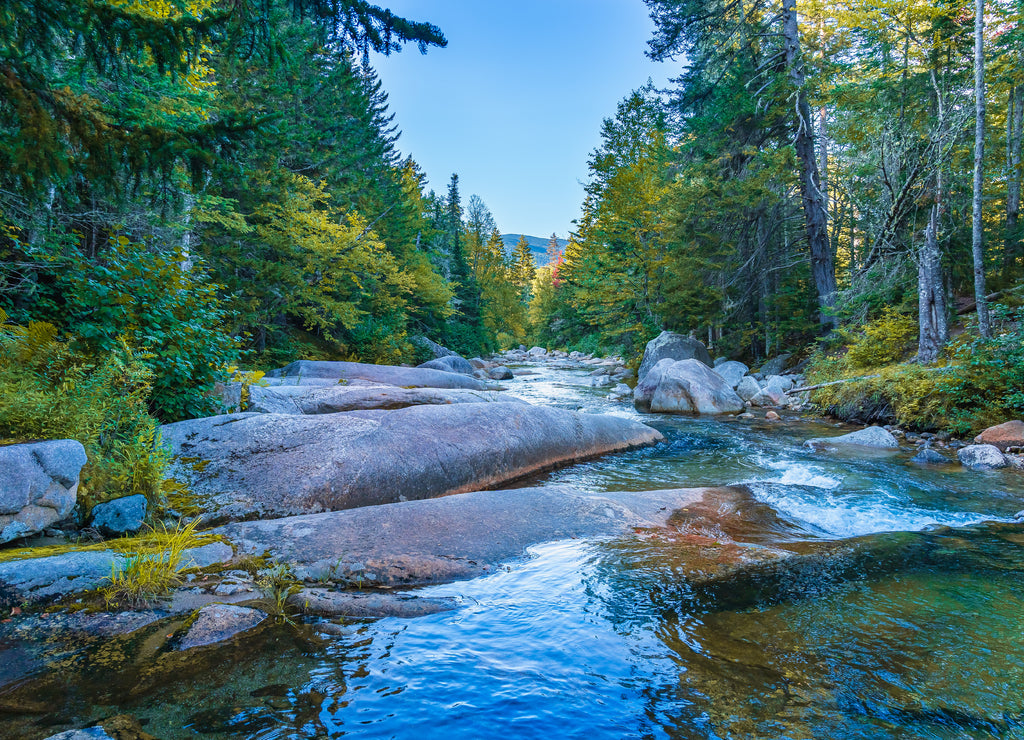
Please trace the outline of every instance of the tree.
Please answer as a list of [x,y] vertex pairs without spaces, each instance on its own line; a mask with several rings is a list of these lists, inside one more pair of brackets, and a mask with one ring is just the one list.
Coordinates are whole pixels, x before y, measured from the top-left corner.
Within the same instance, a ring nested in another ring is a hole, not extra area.
[[983,197],[985,118],[984,47],[984,0],[975,0],[974,64],[975,74],[974,92],[975,102],[975,132],[972,219],[972,250],[975,299],[979,330],[982,337],[987,338],[991,336],[987,298],[983,241]]
[[513,271],[513,282],[520,289],[524,302],[529,302],[530,293],[536,272],[536,264],[528,241],[525,235],[521,235],[515,247],[512,255]]

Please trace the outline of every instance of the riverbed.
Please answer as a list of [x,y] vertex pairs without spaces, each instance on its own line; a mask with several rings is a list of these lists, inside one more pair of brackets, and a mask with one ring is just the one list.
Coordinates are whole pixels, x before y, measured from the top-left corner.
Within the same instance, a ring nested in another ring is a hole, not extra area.
[[249,641],[164,671],[133,657],[145,652],[127,641],[104,641],[73,655],[44,681],[33,675],[36,711],[7,707],[0,719],[0,737],[45,738],[48,724],[73,720],[80,725],[121,713],[133,714],[159,740],[183,738],[492,738],[949,738],[1024,737],[1024,578],[1024,534],[1009,522],[1024,506],[1024,475],[1014,471],[972,472],[956,466],[923,468],[909,462],[913,452],[816,452],[803,447],[803,440],[848,431],[817,419],[701,419],[636,414],[628,404],[607,401],[608,389],[590,387],[587,370],[534,365],[507,384],[509,392],[531,402],[636,417],[662,431],[667,441],[652,448],[600,458],[519,482],[518,486],[573,485],[593,492],[742,484],[788,524],[776,536],[814,542],[895,531],[941,555],[854,576],[832,577],[828,568],[806,574],[771,594],[726,594],[716,601],[688,586],[685,567],[665,545],[635,537],[546,543],[484,578],[419,589],[420,595],[455,597],[458,609],[415,619],[348,620],[336,634],[325,634],[310,624],[280,624]]

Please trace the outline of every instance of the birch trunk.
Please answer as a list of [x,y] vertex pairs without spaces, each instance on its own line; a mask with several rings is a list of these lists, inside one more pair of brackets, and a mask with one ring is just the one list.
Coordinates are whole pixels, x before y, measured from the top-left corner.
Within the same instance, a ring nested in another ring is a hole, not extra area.
[[1008,115],[1007,156],[1008,175],[1004,254],[1004,280],[1009,280],[1019,274],[1017,262],[1021,257],[1021,238],[1017,232],[1018,226],[1021,196],[1022,176],[1022,139],[1024,139],[1024,85],[1018,84],[1010,91],[1010,115]]

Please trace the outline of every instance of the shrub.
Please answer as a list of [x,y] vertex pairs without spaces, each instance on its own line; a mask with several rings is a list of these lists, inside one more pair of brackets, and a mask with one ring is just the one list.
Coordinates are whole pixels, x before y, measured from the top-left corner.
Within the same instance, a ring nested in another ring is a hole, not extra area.
[[917,333],[917,324],[911,317],[901,314],[896,309],[886,308],[881,318],[864,326],[860,335],[855,338],[848,350],[848,359],[853,368],[871,368],[884,366],[902,359],[912,346]]
[[71,341],[60,337],[54,325],[35,321],[23,327],[5,323],[6,315],[0,310],[0,439],[23,441],[41,439],[76,439],[84,445],[89,460],[82,471],[78,497],[86,513],[96,503],[126,495],[143,494],[152,502],[157,501],[168,454],[159,447],[158,422],[148,413],[147,404],[153,374],[124,342],[108,353],[94,354],[82,350]]

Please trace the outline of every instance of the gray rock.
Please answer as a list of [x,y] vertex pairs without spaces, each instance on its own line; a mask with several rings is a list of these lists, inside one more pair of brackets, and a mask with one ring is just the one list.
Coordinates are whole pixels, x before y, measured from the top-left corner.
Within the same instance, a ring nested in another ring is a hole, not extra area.
[[116,536],[124,534],[137,532],[142,528],[145,518],[148,504],[145,495],[138,494],[133,496],[123,497],[99,504],[92,509],[91,525],[108,536]]
[[301,413],[313,415],[362,410],[392,410],[421,405],[444,405],[468,403],[516,403],[518,399],[495,390],[479,391],[463,389],[407,388],[377,385],[363,386],[335,386],[306,389],[303,394],[294,397],[294,401]]
[[743,401],[728,385],[725,380],[707,365],[696,359],[676,361],[666,359],[658,362],[637,386],[634,392],[634,405],[637,410],[655,413],[679,413],[720,414],[737,413],[743,410]]
[[917,464],[935,465],[948,464],[952,461],[932,448],[923,448],[912,458],[910,462]]
[[536,358],[537,357],[542,357],[547,355],[547,349],[537,346],[536,346],[532,348],[527,352],[528,356]]
[[241,400],[242,382],[230,382],[226,383],[218,381],[214,386],[213,391],[213,396],[219,400],[224,413],[236,413],[242,411]]
[[497,366],[487,371],[488,377],[493,380],[509,380],[514,378],[513,372],[508,368],[504,366]]
[[778,389],[782,393],[788,393],[794,386],[792,379],[787,376],[777,375],[771,375],[766,378],[765,383],[766,387]]
[[765,385],[759,392],[749,399],[752,405],[762,407],[780,407],[789,404],[789,398],[786,393],[780,390],[778,386],[771,386]]
[[773,375],[781,375],[786,369],[790,367],[792,356],[791,354],[782,354],[766,362],[760,369],[759,373],[766,378]]
[[695,359],[700,361],[709,367],[712,365],[712,360],[705,346],[698,340],[668,331],[663,331],[659,336],[649,341],[646,346],[641,365],[638,372],[638,378],[642,382],[650,370],[660,361],[664,359],[678,360]]
[[79,442],[72,440],[55,440],[40,442],[0,446],[0,543],[32,535],[68,516],[75,506],[80,472],[87,460],[84,448]]
[[424,336],[411,337],[411,342],[429,352],[434,359],[439,358],[454,354],[454,352],[448,349]]
[[714,369],[727,383],[731,388],[736,389],[739,384],[749,370],[745,364],[737,361],[725,361],[720,364],[716,365]]
[[804,445],[813,448],[851,445],[881,449],[898,449],[898,442],[894,436],[882,427],[872,426],[840,436],[827,438],[816,438],[807,440]]
[[713,368],[717,369],[720,365],[724,364],[729,361],[726,357],[719,356],[714,359]]
[[633,392],[629,386],[623,383],[620,383],[613,387],[609,393],[608,398],[612,400],[617,400],[631,396]]
[[399,594],[384,592],[346,592],[332,591],[322,588],[307,588],[299,591],[288,598],[288,603],[303,613],[327,617],[375,618],[386,617],[412,618],[452,610],[458,607],[458,603],[453,597],[429,598],[406,594]]
[[[9,561],[0,563],[0,605],[9,606],[24,602],[51,600],[69,594],[98,588],[108,581],[113,570],[121,570],[128,558],[112,551],[73,551],[57,555]],[[230,560],[233,556],[233,548],[222,542],[214,542],[206,545],[188,550],[183,554],[182,568],[201,568]]]
[[979,445],[970,445],[963,447],[957,451],[957,456],[963,466],[976,470],[997,469],[1006,467],[1010,464],[998,447],[990,444],[983,444]]
[[267,615],[260,610],[228,604],[212,604],[202,608],[175,648],[182,651],[224,642],[258,626],[266,620]]
[[431,369],[468,375],[472,375],[474,370],[473,365],[466,359],[456,354],[452,354],[420,364],[419,368]]
[[85,729],[65,731],[44,739],[46,740],[115,740],[100,726],[85,728]]
[[468,360],[474,369],[485,369],[489,368],[491,364],[479,357],[475,357]]
[[749,401],[759,394],[761,390],[761,386],[756,379],[750,376],[745,376],[740,380],[735,389],[736,393],[745,401]]
[[481,381],[461,374],[425,368],[412,368],[344,362],[299,360],[279,369],[270,371],[266,376],[273,378],[320,381],[313,384],[321,385],[342,380],[350,381],[356,379],[382,384],[408,388],[413,387],[444,388],[464,388],[476,390],[488,390],[487,384]]
[[332,580],[340,583],[372,585],[419,584],[473,578],[512,558],[522,557],[527,547],[547,541],[628,533],[636,527],[663,527],[674,510],[701,499],[709,489],[686,489],[639,492],[586,493],[564,485],[503,491],[478,491],[439,498],[271,520],[232,523],[214,530],[234,542],[241,553],[265,554],[292,567],[299,578]]
[[249,397],[244,410],[259,413],[299,414],[303,413],[290,394],[283,392],[286,388],[274,388],[253,385],[249,387],[248,392]]
[[599,455],[660,442],[661,434],[638,422],[618,417],[581,413],[520,403],[470,403],[445,406],[418,406],[392,411],[362,411],[310,416],[235,414],[180,422],[162,427],[163,438],[176,456],[204,463],[172,463],[172,476],[187,485],[209,520],[292,515],[425,498],[490,487],[540,470]]

